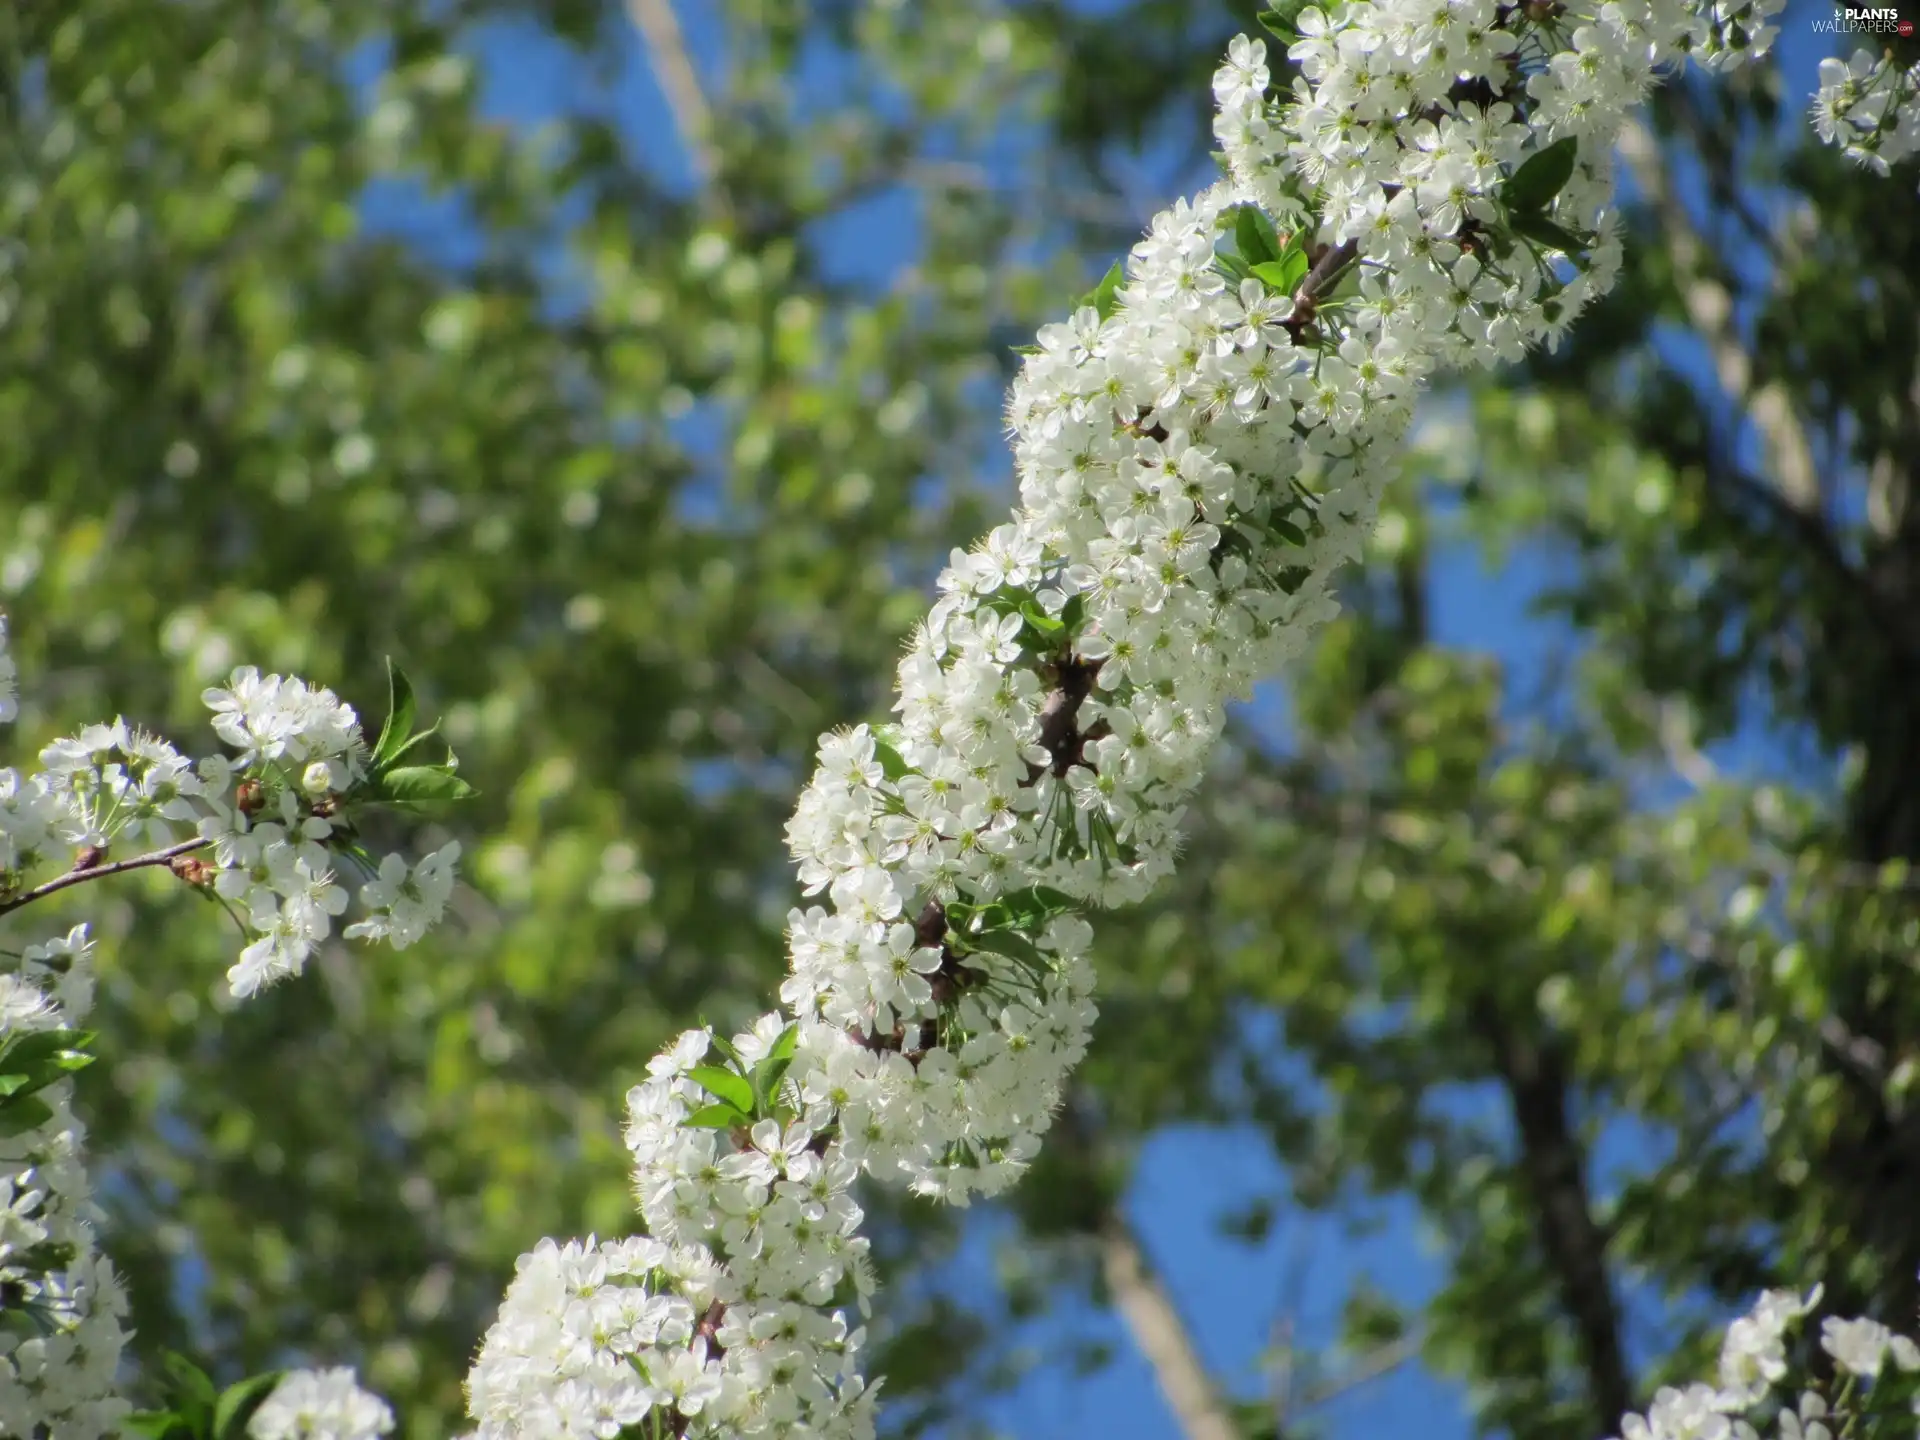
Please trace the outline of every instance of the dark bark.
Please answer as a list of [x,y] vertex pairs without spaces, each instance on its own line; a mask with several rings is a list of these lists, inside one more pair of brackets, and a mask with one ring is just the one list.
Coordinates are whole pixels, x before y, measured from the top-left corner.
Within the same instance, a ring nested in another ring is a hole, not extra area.
[[1576,1330],[1600,1434],[1614,1430],[1623,1415],[1635,1409],[1634,1392],[1623,1353],[1620,1312],[1606,1265],[1606,1235],[1593,1216],[1585,1173],[1585,1152],[1569,1121],[1570,1084],[1565,1056],[1558,1041],[1535,1028],[1535,1022],[1516,1022],[1491,997],[1481,996],[1474,1004],[1474,1022],[1491,1051],[1494,1067],[1508,1091],[1520,1144],[1521,1167],[1532,1199],[1539,1242],[1559,1288],[1562,1303]]

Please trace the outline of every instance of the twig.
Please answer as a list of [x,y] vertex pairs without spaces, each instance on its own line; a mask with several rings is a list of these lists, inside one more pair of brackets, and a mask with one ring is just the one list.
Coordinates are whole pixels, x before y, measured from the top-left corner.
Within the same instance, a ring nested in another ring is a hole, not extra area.
[[627,12],[643,38],[650,67],[674,117],[676,129],[686,149],[698,183],[703,190],[711,184],[719,172],[719,156],[714,144],[714,118],[690,59],[671,0],[626,0]]
[[1364,1354],[1352,1369],[1310,1392],[1293,1414],[1304,1415],[1389,1374],[1417,1358],[1424,1340],[1423,1334],[1416,1330]]
[[137,869],[169,864],[175,858],[206,846],[211,842],[203,838],[196,838],[140,857],[73,870],[0,905],[0,916],[64,889],[92,880]]

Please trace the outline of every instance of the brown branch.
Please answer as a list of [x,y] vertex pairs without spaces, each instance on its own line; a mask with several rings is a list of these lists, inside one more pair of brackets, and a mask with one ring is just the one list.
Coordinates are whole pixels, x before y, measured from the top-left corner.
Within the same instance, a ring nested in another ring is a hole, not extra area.
[[1314,321],[1323,293],[1358,255],[1357,241],[1350,240],[1337,247],[1329,247],[1320,253],[1294,294],[1292,314],[1283,324],[1296,341],[1303,339]]
[[1041,729],[1037,743],[1052,756],[1051,766],[1031,765],[1024,786],[1031,787],[1049,770],[1059,779],[1074,765],[1085,763],[1082,751],[1087,736],[1078,731],[1077,721],[1080,708],[1090,694],[1102,662],[1069,657],[1052,664],[1056,684],[1043,703],[1040,715]]
[[1294,296],[1296,307],[1303,303],[1312,304],[1322,298],[1322,292],[1358,254],[1358,241],[1351,240],[1324,252],[1312,266]]
[[1469,1004],[1474,1025],[1491,1049],[1494,1065],[1508,1091],[1520,1140],[1521,1167],[1536,1208],[1538,1237],[1559,1284],[1562,1302],[1573,1322],[1587,1372],[1591,1399],[1603,1430],[1634,1409],[1634,1392],[1622,1348],[1620,1312],[1606,1265],[1606,1235],[1593,1216],[1586,1183],[1584,1156],[1567,1115],[1570,1083],[1563,1052],[1554,1037],[1529,1034],[1511,1022],[1496,1000],[1483,993]]
[[170,864],[176,858],[209,845],[209,840],[202,838],[178,843],[171,847],[132,859],[76,869],[0,905],[1,916],[61,890],[89,881],[137,869]]

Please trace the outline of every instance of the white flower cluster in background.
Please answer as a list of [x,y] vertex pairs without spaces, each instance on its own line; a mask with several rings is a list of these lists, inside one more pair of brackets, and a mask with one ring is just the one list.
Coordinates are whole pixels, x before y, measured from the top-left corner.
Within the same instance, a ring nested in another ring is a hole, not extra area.
[[[1035,1152],[1095,1018],[1083,907],[1135,902],[1174,868],[1181,815],[1221,731],[1225,704],[1293,654],[1336,608],[1328,582],[1361,548],[1423,379],[1436,368],[1498,364],[1558,335],[1612,281],[1620,259],[1608,156],[1617,126],[1663,65],[1691,54],[1752,54],[1777,3],[1707,7],[1621,0],[1593,9],[1394,0],[1301,14],[1296,93],[1272,97],[1264,45],[1237,39],[1214,84],[1232,177],[1160,214],[1114,287],[1041,336],[1009,399],[1022,509],[971,553],[955,552],[899,672],[898,723],[827,735],[787,835],[811,907],[791,913],[786,1007],[725,1044],[707,1030],[684,1035],[628,1098],[637,1196],[650,1250],[548,1242],[526,1259],[468,1382],[480,1440],[614,1434],[640,1422],[683,1436],[870,1436],[872,1395],[853,1365],[861,1335],[843,1316],[871,1288],[852,1185],[861,1172],[955,1202],[1005,1189]],[[1231,238],[1261,250],[1231,266],[1216,252]]]
[[[298,973],[350,902],[334,866],[342,852],[371,875],[359,892],[367,917],[345,928],[344,936],[409,945],[442,916],[452,890],[457,841],[410,867],[400,856],[385,855],[376,869],[353,841],[350,808],[363,797],[368,759],[356,712],[330,690],[242,666],[227,685],[204,692],[216,732],[237,753],[189,760],[167,742],[118,720],[86,727],[43,748],[36,774],[0,767],[0,909],[30,890],[31,872],[50,863],[69,864],[76,849],[103,861],[116,843],[176,851],[174,873],[213,890],[255,936],[227,974],[232,994],[243,999],[275,980]],[[0,718],[13,714],[13,669],[0,627]]]
[[1777,1433],[1786,1440],[1833,1440],[1834,1436],[1911,1437],[1920,1432],[1920,1345],[1874,1320],[1827,1317],[1822,1322],[1820,1343],[1835,1372],[1835,1383],[1793,1385],[1787,1341],[1801,1320],[1818,1305],[1822,1291],[1817,1287],[1806,1296],[1779,1289],[1762,1294],[1748,1313],[1732,1322],[1723,1341],[1718,1383],[1660,1388],[1646,1414],[1624,1416],[1619,1440],[1757,1440],[1762,1433]]
[[[245,997],[272,979],[297,972],[348,903],[330,862],[337,847],[371,873],[370,859],[352,838],[347,806],[363,797],[368,775],[356,714],[330,691],[244,667],[227,688],[206,691],[218,736],[240,753],[190,761],[166,742],[115,719],[47,744],[37,773],[0,768],[0,914],[108,865],[113,845],[152,847],[137,868],[164,863],[183,879],[212,890],[261,938],[246,947],[227,978],[234,995]],[[0,1070],[11,1086],[0,1098],[14,1132],[0,1139],[0,1435],[80,1440],[121,1433],[130,1406],[112,1394],[126,1335],[124,1292],[95,1243],[82,1128],[69,1109],[71,1082],[58,1075],[88,1061],[79,1025],[93,1002],[92,948],[84,924],[61,937],[26,946],[0,976]],[[393,1427],[385,1404],[357,1389],[349,1370],[288,1375],[252,1420],[254,1440],[372,1440]],[[361,892],[370,916],[347,930],[404,945],[438,918],[447,900],[455,845],[412,867],[391,854]],[[0,616],[0,722],[17,718],[16,672]],[[33,873],[52,864],[62,871],[37,892]]]
[[[69,1109],[71,1081],[62,1080],[35,1093],[47,1112],[41,1123],[0,1139],[0,1283],[7,1295],[0,1313],[0,1434],[15,1436],[51,1435],[71,1440],[117,1435],[130,1406],[113,1396],[116,1373],[128,1336],[124,1323],[127,1305],[121,1283],[94,1241],[95,1212],[83,1160],[85,1132]],[[8,1054],[28,1036],[75,1029],[91,1007],[93,987],[91,948],[83,925],[68,934],[24,949],[19,968],[0,974],[0,1070]]]
[[297,1369],[286,1373],[249,1419],[247,1429],[251,1440],[376,1440],[392,1431],[395,1419],[385,1401],[361,1388],[352,1369],[343,1367],[322,1370]]
[[1893,165],[1920,151],[1920,61],[1909,67],[1898,66],[1890,53],[1877,54],[1863,48],[1846,61],[1829,57],[1819,65],[1819,88],[1812,105],[1815,130],[1824,142],[1841,146],[1847,156],[1884,177]]

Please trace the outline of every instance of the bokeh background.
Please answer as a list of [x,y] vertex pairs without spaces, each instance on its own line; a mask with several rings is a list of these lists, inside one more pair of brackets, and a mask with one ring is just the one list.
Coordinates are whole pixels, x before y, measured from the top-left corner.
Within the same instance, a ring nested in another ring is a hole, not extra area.
[[[780,835],[823,729],[885,714],[894,660],[946,553],[991,527],[1014,496],[998,411],[1014,351],[1209,171],[1208,76],[1253,0],[17,0],[0,13],[0,583],[25,691],[14,764],[62,729],[119,712],[209,749],[199,691],[240,662],[304,674],[378,715],[387,655],[409,671],[483,797],[407,845],[459,837],[468,855],[450,923],[407,953],[330,948],[301,977],[236,1010],[220,994],[236,936],[181,888],[154,874],[31,912],[37,930],[87,917],[103,936],[102,1063],[80,1078],[113,1257],[131,1281],[141,1359],[183,1349],[225,1381],[278,1362],[357,1363],[420,1440],[462,1430],[461,1378],[517,1256],[545,1234],[622,1233],[632,1222],[619,1129],[624,1090],[680,1028],[750,1019],[776,988],[794,883]],[[1009,1202],[955,1212],[872,1196],[887,1284],[874,1324],[890,1436],[1222,1440],[1390,1434],[1596,1440],[1663,1378],[1703,1366],[1714,1328],[1763,1284],[1824,1282],[1839,1305],[1908,1321],[1920,1265],[1920,510],[1920,176],[1870,177],[1813,140],[1805,110],[1836,11],[1794,3],[1767,69],[1669,85],[1622,146],[1630,257],[1619,287],[1556,355],[1434,391],[1342,619],[1235,718],[1173,887],[1101,928],[1099,1040],[1041,1162]]]

